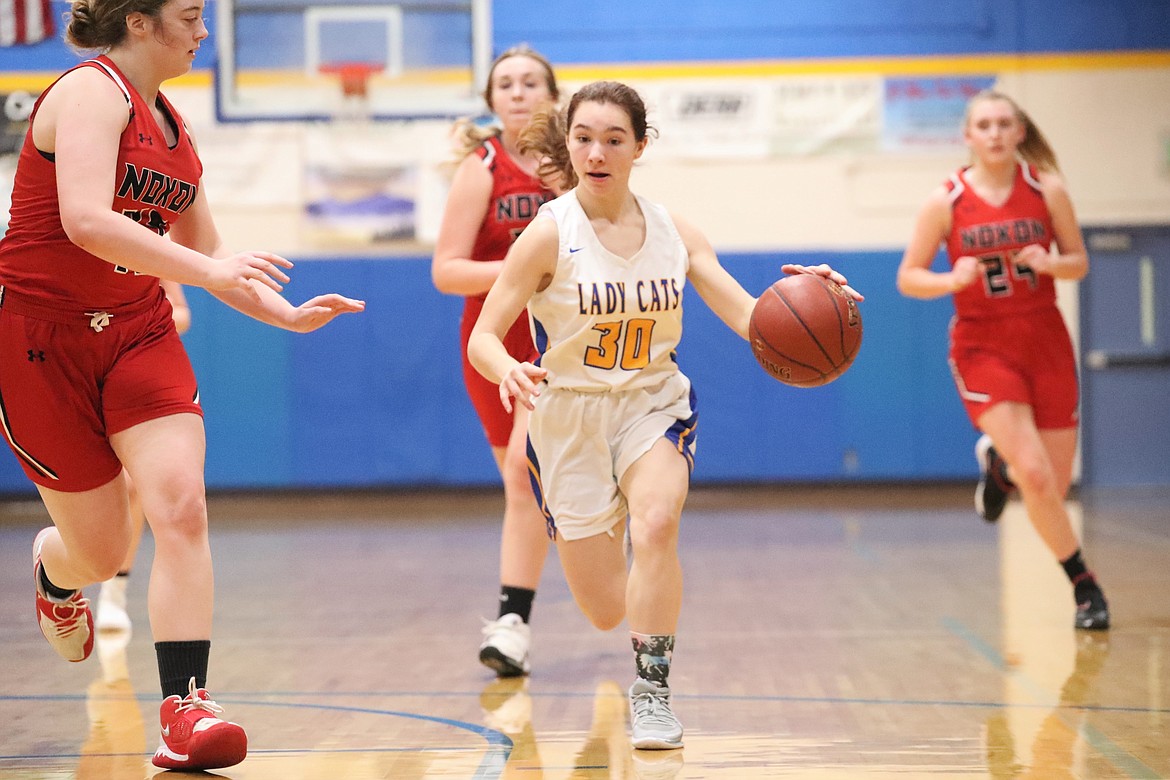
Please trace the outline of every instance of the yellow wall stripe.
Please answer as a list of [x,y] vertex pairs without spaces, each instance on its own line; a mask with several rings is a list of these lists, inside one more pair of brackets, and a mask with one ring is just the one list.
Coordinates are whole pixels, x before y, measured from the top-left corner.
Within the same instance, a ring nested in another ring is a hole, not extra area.
[[[1134,68],[1170,68],[1170,50],[1000,54],[949,56],[852,58],[650,63],[615,63],[557,66],[558,77],[566,81],[581,82],[605,79],[657,79],[759,77],[789,75],[837,75],[848,74],[894,76],[939,76],[1028,71],[1129,69]],[[21,90],[39,91],[50,83],[57,73],[32,71],[0,73],[0,93]],[[211,87],[212,71],[202,69],[168,82],[170,86]],[[278,73],[248,72],[247,81],[264,81],[281,79]]]

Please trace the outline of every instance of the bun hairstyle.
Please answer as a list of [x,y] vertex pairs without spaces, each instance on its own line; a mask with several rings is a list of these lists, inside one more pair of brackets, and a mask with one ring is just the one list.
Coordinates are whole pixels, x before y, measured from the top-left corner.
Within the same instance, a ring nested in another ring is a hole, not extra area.
[[141,13],[157,20],[167,0],[74,0],[66,17],[66,42],[76,50],[85,52],[94,51],[106,51],[122,42],[127,37],[126,17],[133,13]]

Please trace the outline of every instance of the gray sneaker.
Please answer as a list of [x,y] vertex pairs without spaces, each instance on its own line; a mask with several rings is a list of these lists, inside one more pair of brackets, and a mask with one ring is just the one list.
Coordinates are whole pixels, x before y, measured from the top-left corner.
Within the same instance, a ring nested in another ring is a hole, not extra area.
[[634,748],[654,750],[668,750],[682,747],[683,727],[672,711],[670,704],[670,688],[665,686],[658,686],[652,682],[639,677],[629,691],[632,727],[632,744]]

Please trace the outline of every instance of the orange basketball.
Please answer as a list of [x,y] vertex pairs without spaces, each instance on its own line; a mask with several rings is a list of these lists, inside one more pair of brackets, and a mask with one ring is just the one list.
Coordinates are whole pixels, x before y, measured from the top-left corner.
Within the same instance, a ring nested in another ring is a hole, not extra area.
[[771,376],[788,385],[799,387],[814,387],[827,384],[843,374],[856,358],[862,339],[863,325],[858,305],[837,283],[816,274],[795,274],[784,277],[770,286],[758,299],[750,317],[749,333],[752,350],[757,361]]

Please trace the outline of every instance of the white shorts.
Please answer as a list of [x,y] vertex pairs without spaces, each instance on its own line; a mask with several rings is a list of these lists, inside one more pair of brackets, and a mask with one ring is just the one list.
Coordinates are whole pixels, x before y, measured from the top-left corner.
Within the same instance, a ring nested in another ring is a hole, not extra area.
[[617,523],[625,520],[628,513],[625,497],[618,488],[624,472],[662,437],[673,442],[693,470],[697,414],[690,381],[679,371],[654,387],[618,392],[581,392],[545,388],[529,418],[528,449],[533,490],[549,524],[550,536],[574,540],[609,532]]

